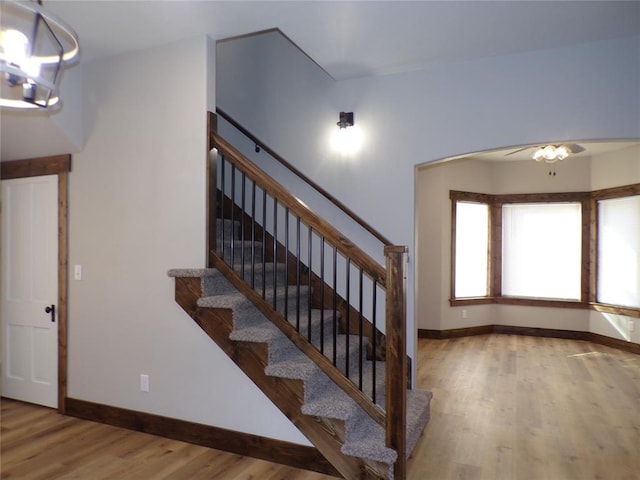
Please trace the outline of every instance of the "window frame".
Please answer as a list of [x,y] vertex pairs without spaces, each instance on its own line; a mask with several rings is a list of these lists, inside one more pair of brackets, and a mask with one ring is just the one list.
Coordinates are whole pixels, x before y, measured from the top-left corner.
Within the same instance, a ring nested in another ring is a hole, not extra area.
[[[597,204],[598,200],[618,198],[640,195],[640,184],[635,184],[586,192],[535,193],[523,194],[502,194],[498,195],[450,190],[449,195],[451,202],[451,271],[450,306],[458,306],[488,304],[499,304],[582,309],[588,309],[640,318],[640,308],[604,304],[597,302],[598,211]],[[574,202],[581,204],[582,225],[581,244],[580,300],[560,300],[536,298],[506,297],[502,295],[502,206],[506,204],[529,203],[567,203]],[[455,280],[456,254],[455,250],[456,234],[456,204],[460,201],[483,203],[487,204],[489,209],[489,232],[488,272],[489,278],[488,293],[486,297],[455,298]]]

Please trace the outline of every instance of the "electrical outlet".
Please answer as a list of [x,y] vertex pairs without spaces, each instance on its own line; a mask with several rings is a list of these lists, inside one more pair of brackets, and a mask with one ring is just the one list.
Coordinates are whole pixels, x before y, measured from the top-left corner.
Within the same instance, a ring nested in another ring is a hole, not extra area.
[[74,280],[78,281],[82,280],[82,265],[80,264],[75,264],[74,267]]
[[467,309],[463,309],[461,315],[463,319],[467,319],[468,317],[468,313]]
[[143,392],[149,392],[149,376],[146,374],[141,374],[140,377],[140,390]]

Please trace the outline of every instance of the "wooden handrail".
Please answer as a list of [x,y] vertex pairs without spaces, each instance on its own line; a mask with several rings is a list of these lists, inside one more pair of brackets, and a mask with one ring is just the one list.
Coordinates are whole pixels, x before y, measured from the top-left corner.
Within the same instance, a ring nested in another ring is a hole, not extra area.
[[386,246],[392,244],[389,240],[376,230],[363,219],[318,184],[308,177],[298,169],[288,162],[235,120],[225,111],[218,107],[215,112],[226,120],[230,124],[263,150],[306,183],[312,187],[336,206],[368,232]]
[[317,233],[325,238],[344,255],[350,258],[353,263],[362,268],[369,277],[377,281],[381,287],[386,288],[386,273],[384,268],[331,225],[321,218],[310,209],[306,205],[268,175],[217,134],[211,133],[214,144],[218,151],[224,155],[225,159],[236,165],[252,180],[261,188],[278,200],[281,205],[289,208],[291,212],[300,217],[302,221]]

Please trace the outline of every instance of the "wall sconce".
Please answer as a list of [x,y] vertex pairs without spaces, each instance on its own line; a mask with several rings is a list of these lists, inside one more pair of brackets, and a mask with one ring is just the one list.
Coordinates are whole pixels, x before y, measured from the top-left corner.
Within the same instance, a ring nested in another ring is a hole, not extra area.
[[354,126],[354,112],[340,112],[337,124],[338,128],[332,136],[332,145],[334,149],[344,155],[350,155],[356,153],[362,145],[363,138],[362,133],[359,128]]
[[354,125],[354,113],[352,112],[340,112],[339,116],[339,120],[337,123],[340,129],[344,129],[348,127],[350,127]]

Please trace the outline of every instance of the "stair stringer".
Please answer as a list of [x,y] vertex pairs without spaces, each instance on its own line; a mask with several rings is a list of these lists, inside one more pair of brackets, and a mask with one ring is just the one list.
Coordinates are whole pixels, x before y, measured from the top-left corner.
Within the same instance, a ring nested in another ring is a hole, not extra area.
[[349,480],[379,480],[392,478],[392,466],[380,462],[347,455],[341,451],[346,437],[345,420],[302,413],[305,400],[304,383],[302,379],[294,379],[268,375],[265,370],[268,365],[269,352],[267,342],[239,341],[230,339],[233,329],[233,309],[198,306],[198,301],[203,297],[207,270],[194,269],[194,270],[183,269],[169,272],[169,275],[175,277],[175,300],[193,319],[203,330],[265,394],[274,404],[308,439],[337,471],[340,475]]

